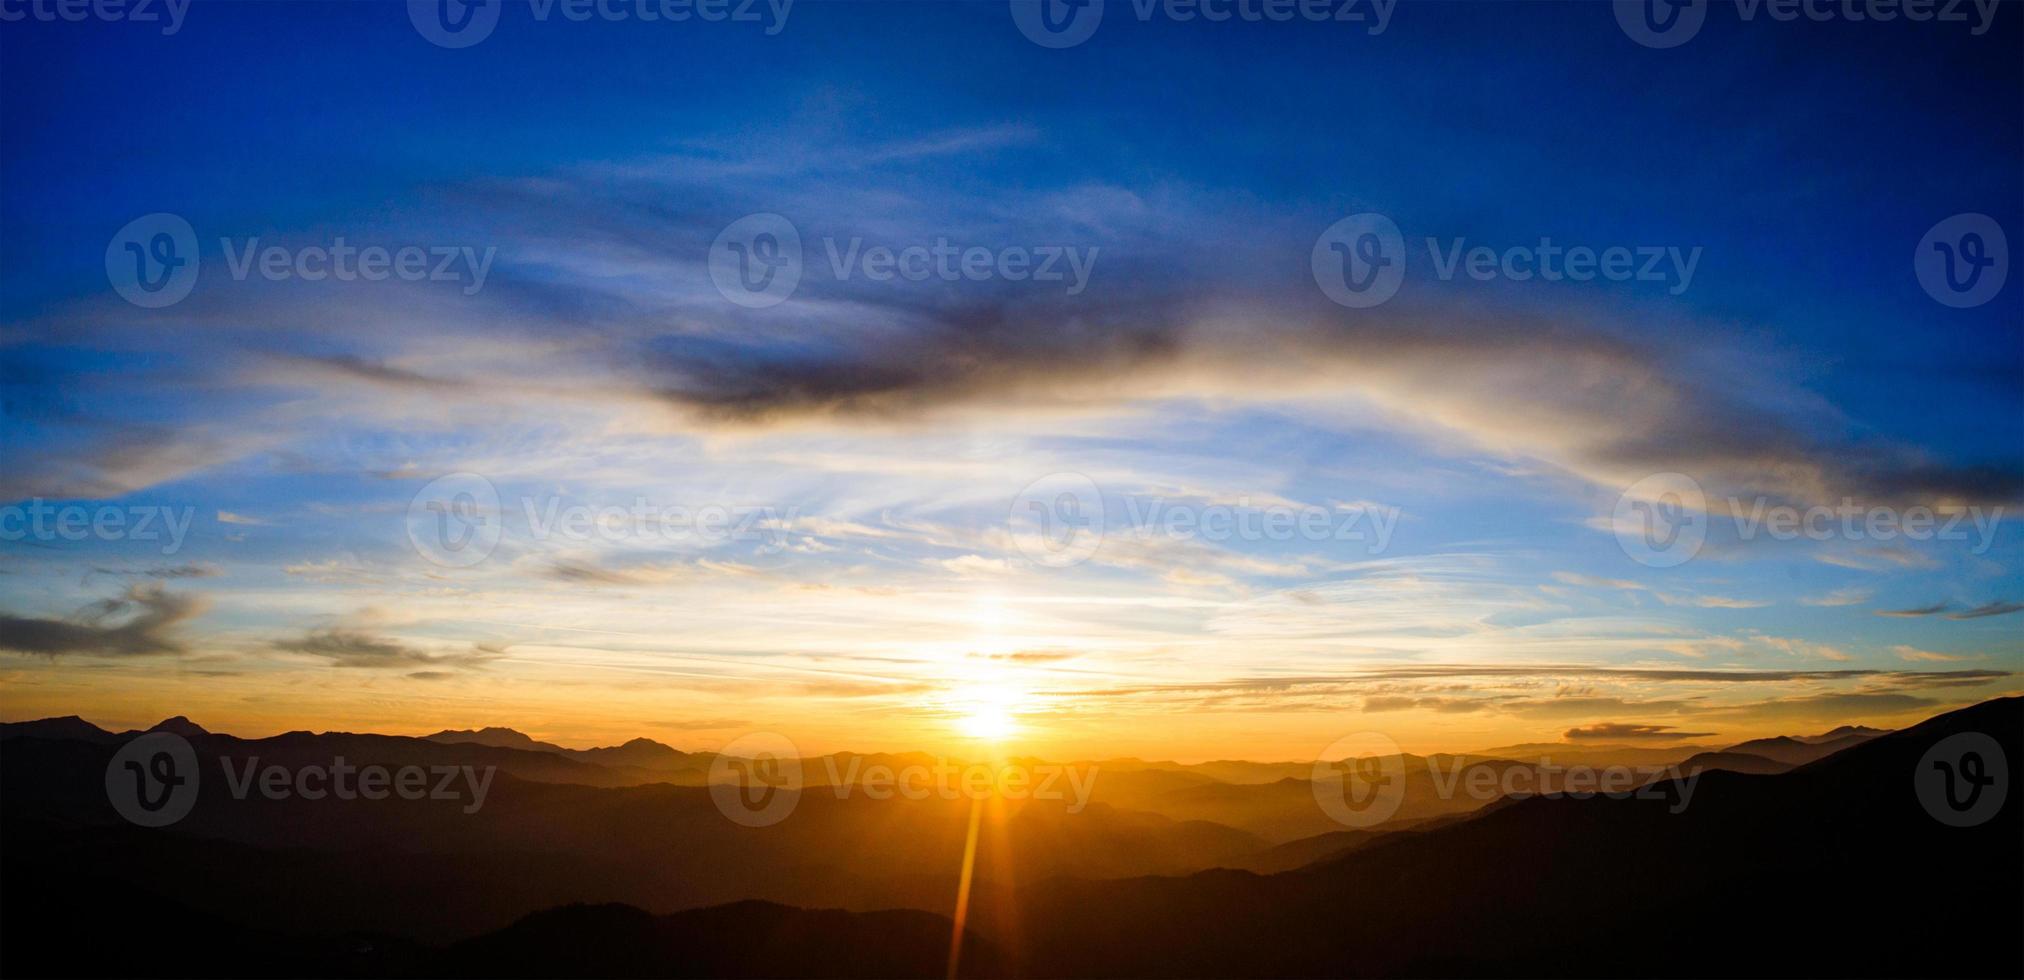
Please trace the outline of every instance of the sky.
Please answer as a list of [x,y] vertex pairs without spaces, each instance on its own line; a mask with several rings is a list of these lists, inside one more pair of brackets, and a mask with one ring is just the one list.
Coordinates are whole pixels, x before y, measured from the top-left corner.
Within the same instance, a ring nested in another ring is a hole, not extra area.
[[1047,756],[1298,759],[1366,730],[1418,752],[1534,742],[1721,743],[1856,723],[1893,726],[2024,688],[2024,283],[2006,243],[2024,241],[2024,8],[1968,8],[1962,23],[1776,18],[1756,6],[1714,2],[1683,43],[1651,47],[1606,3],[1328,3],[1327,20],[1181,19],[1187,8],[1112,0],[1060,35],[1034,20],[1091,14],[994,2],[758,2],[674,21],[657,4],[504,4],[452,35],[432,2],[194,2],[177,21],[64,17],[0,2],[0,719],[75,714],[116,729],[180,714],[234,734],[509,726],[571,746],[650,737],[690,750],[775,731],[805,748],[973,750],[982,737]]

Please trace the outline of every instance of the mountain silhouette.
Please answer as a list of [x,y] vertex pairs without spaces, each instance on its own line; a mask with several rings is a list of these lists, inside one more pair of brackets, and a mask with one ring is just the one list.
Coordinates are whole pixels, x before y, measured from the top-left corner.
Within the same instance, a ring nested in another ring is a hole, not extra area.
[[[1868,738],[1778,775],[1709,769],[1624,796],[1547,794],[1503,799],[1418,822],[1397,819],[1364,831],[1335,830],[1278,844],[1221,824],[1097,803],[1002,801],[985,808],[961,972],[973,976],[1890,975],[2020,975],[2015,923],[2024,915],[2024,807],[2014,786],[2024,739],[2024,700],[2010,697],[1939,716],[1910,729]],[[343,752],[354,763],[499,767],[483,807],[466,812],[463,799],[394,801],[233,798],[215,761],[187,818],[164,830],[135,827],[113,814],[103,777],[121,738],[67,718],[7,726],[0,789],[1,974],[251,976],[922,976],[945,972],[968,802],[886,799],[810,787],[785,822],[755,829],[724,820],[706,787],[626,782],[638,773],[540,750],[343,733],[191,737],[200,757],[307,765]],[[1912,782],[1943,738],[1977,732],[2012,750],[1989,773],[2006,796],[1987,822],[1955,828],[1935,819]],[[1209,776],[1198,772],[1126,782],[1147,797],[1185,793]],[[1709,941],[1742,921],[1781,923],[1748,945]]]
[[1688,772],[1707,769],[1717,769],[1735,772],[1759,774],[1773,774],[1785,772],[1795,768],[1794,764],[1740,751],[1700,752],[1681,763],[1681,769]]
[[205,736],[210,734],[207,730],[193,722],[185,716],[178,715],[164,720],[146,730],[151,733],[158,732],[166,732],[189,738]]
[[[530,751],[546,752],[600,765],[641,770],[651,773],[663,773],[690,770],[699,774],[708,768],[707,757],[692,755],[647,738],[635,738],[617,746],[575,750],[535,739],[514,729],[505,727],[489,727],[475,730],[444,730],[425,737],[429,741],[450,744],[473,744]],[[698,775],[688,782],[698,782],[702,778]]]
[[1791,766],[1801,766],[1877,737],[1866,731],[1839,734],[1829,733],[1808,738],[1785,736],[1752,740],[1729,747],[1724,752],[1758,756]]
[[99,743],[115,741],[118,736],[77,716],[73,715],[20,722],[0,723],[0,741],[18,737],[30,737],[48,739],[63,739]]
[[[430,963],[438,975],[469,977],[747,977],[944,978],[952,925],[941,916],[904,909],[855,914],[838,910],[802,910],[766,902],[745,902],[658,916],[625,905],[573,906],[533,914],[501,931],[454,945]],[[971,936],[963,943],[961,976],[1000,976],[999,957],[982,939]]]
[[[1020,894],[1015,908],[982,909],[973,920],[986,935],[1017,926],[1016,971],[1045,976],[1220,976],[1657,975],[2017,976],[2024,966],[2014,927],[2024,916],[2024,804],[2015,788],[2020,752],[2010,753],[1998,777],[2011,791],[1992,819],[1976,827],[1948,827],[1932,817],[1913,791],[1913,775],[1927,751],[1952,734],[1978,731],[2013,749],[2024,740],[2024,699],[2006,698],[1943,715],[1908,730],[1875,738],[1780,776],[1704,771],[1691,787],[1661,781],[1647,798],[1543,796],[1507,801],[1466,819],[1421,833],[1395,833],[1294,872],[1265,876],[1236,871],[1100,882],[1057,879]],[[1779,938],[1739,945],[1708,940],[1732,923],[1779,921]],[[1152,932],[1156,942],[1120,943],[1115,937]],[[1869,902],[1824,901],[1829,897],[1870,896]]]

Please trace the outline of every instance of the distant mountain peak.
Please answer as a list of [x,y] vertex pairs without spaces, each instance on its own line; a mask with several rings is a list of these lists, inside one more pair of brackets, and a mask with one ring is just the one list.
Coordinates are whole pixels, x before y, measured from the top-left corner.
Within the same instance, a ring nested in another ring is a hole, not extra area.
[[560,752],[565,751],[559,746],[536,740],[524,733],[510,727],[489,726],[473,730],[445,730],[424,737],[430,741],[445,743],[472,743],[494,747],[541,751]]
[[187,737],[205,736],[211,733],[185,716],[177,715],[164,720],[148,729],[149,732],[165,732]]

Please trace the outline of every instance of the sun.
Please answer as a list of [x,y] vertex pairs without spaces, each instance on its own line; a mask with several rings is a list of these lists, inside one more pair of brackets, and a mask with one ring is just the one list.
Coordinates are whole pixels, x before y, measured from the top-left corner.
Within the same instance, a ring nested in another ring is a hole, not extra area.
[[1002,706],[994,704],[981,704],[970,708],[957,721],[957,728],[966,736],[980,740],[997,741],[1009,737],[1018,729],[1013,714]]

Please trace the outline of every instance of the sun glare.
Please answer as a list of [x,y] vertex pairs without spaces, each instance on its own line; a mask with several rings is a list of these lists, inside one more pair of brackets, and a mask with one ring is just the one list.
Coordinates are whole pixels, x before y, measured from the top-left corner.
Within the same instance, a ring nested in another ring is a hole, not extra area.
[[969,709],[958,721],[958,728],[965,736],[978,739],[996,741],[1008,737],[1016,731],[1016,723],[1012,714],[1000,705],[984,704]]

